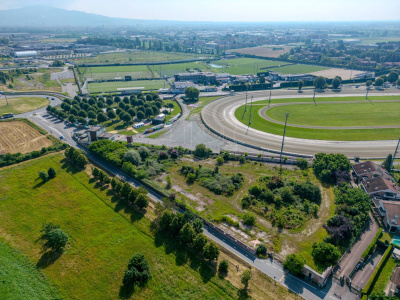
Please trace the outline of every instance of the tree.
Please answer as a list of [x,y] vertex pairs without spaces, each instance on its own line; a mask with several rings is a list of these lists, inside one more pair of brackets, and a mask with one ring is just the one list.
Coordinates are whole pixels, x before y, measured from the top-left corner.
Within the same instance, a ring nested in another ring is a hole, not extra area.
[[145,115],[143,111],[138,111],[137,113],[137,117],[140,121],[141,120],[145,118]]
[[316,77],[314,81],[314,85],[316,89],[325,89],[326,83],[326,79],[324,77],[320,76]]
[[218,165],[222,165],[224,162],[224,158],[223,157],[219,155],[216,160]]
[[316,263],[320,265],[321,266],[327,267],[335,264],[340,257],[341,255],[339,250],[333,245],[329,243],[323,242],[318,243],[314,242],[312,246],[313,250],[312,251],[312,255]]
[[256,250],[256,254],[260,256],[261,254],[261,256],[265,256],[267,253],[267,249],[265,245],[263,244],[259,244]]
[[99,175],[100,170],[96,167],[95,167],[92,172],[92,174],[94,177],[98,177]]
[[229,264],[227,260],[222,260],[219,265],[218,268],[218,272],[221,274],[227,274],[228,272],[228,270]]
[[109,110],[107,113],[108,118],[113,120],[114,119],[117,117],[116,112],[115,114],[114,110]]
[[55,172],[54,168],[50,167],[48,170],[47,175],[48,173],[48,178],[51,179],[52,179],[56,177],[56,170]]
[[44,182],[48,180],[49,178],[48,173],[44,171],[39,171],[38,174],[40,179]]
[[284,268],[285,268],[291,272],[296,275],[300,275],[302,274],[302,270],[304,267],[305,263],[305,259],[299,254],[295,253],[295,254],[288,254],[283,264]]
[[251,280],[252,276],[251,270],[250,269],[246,269],[242,274],[241,277],[241,281],[243,285],[244,283],[244,289],[247,290],[248,288],[249,281]]
[[255,218],[254,214],[250,213],[245,213],[243,216],[243,222],[245,225],[252,226],[255,224]]
[[162,231],[169,231],[171,223],[174,217],[174,213],[169,210],[165,210],[159,218],[158,222],[159,226]]
[[219,247],[214,243],[213,242],[209,242],[204,246],[203,253],[204,258],[211,261],[213,260],[217,260],[219,255],[220,251]]
[[392,164],[393,157],[392,154],[389,154],[385,160],[382,165],[384,169],[385,168],[388,172],[391,172]]
[[150,150],[145,146],[141,146],[137,148],[138,153],[139,153],[141,158],[144,160],[148,157],[149,157],[150,154]]
[[103,123],[108,120],[107,119],[107,118],[105,114],[101,112],[97,114],[97,118],[98,122]]
[[335,77],[332,82],[332,88],[334,89],[338,89],[341,83],[341,80],[337,77]]
[[192,225],[197,235],[198,234],[202,232],[203,225],[203,221],[197,218],[193,221]]
[[137,207],[142,208],[142,209],[147,207],[149,203],[149,200],[147,195],[143,194],[139,194],[134,202],[134,203]]
[[200,92],[197,88],[191,87],[189,87],[185,89],[185,96],[191,100],[198,100],[198,97]]
[[144,286],[151,277],[150,273],[150,269],[148,263],[145,258],[143,254],[137,252],[130,260],[127,267],[123,280],[123,286],[133,286],[135,285]]
[[366,83],[366,86],[369,87],[372,85],[372,81],[370,80],[369,79]]
[[170,189],[172,185],[172,180],[170,175],[168,174],[166,177],[166,189]]
[[261,84],[265,84],[266,81],[264,76],[260,76],[262,77],[259,77],[259,83]]
[[383,85],[384,81],[384,79],[380,77],[376,79],[374,83],[375,86],[381,87]]
[[149,107],[148,106],[145,110],[145,117],[148,118],[153,115],[153,110]]
[[136,151],[132,149],[129,149],[124,155],[124,159],[130,162],[135,165],[139,165],[141,161],[141,159],[140,154]]
[[343,241],[349,240],[351,238],[353,229],[353,225],[351,221],[346,217],[342,215],[334,215],[334,216],[330,218],[327,222],[327,224],[322,226],[329,232],[331,239],[332,240],[336,243],[334,244],[339,244]]
[[393,71],[389,73],[388,76],[388,81],[393,84],[399,79],[399,74],[397,72]]
[[304,81],[303,80],[299,80],[298,84],[298,88],[299,92],[303,87],[304,85]]
[[329,153],[331,154],[320,153],[316,153],[313,162],[313,168],[315,175],[323,181],[327,183],[336,183],[336,179],[335,174],[336,171],[344,171],[348,172],[351,166],[349,160],[345,155],[341,154],[337,154]]
[[121,118],[125,123],[129,123],[127,122],[131,121],[131,117],[129,113],[123,113],[122,117]]
[[201,253],[203,253],[204,247],[205,247],[207,243],[207,239],[205,235],[201,233],[200,234],[196,234],[198,235],[194,238],[193,244],[193,248]]
[[298,158],[297,157],[296,164],[301,170],[305,170],[308,169],[309,165],[307,160],[303,158]]
[[212,152],[212,150],[206,147],[205,144],[198,144],[195,149],[194,154],[195,157],[202,158],[207,158]]
[[54,251],[61,253],[63,252],[65,247],[68,242],[68,235],[67,235],[60,229],[58,228],[50,230],[48,233],[45,234],[44,238],[46,241],[44,245],[45,248],[49,248]]
[[186,223],[182,228],[179,233],[179,236],[183,243],[187,244],[188,245],[192,244],[196,234],[195,231],[190,223]]

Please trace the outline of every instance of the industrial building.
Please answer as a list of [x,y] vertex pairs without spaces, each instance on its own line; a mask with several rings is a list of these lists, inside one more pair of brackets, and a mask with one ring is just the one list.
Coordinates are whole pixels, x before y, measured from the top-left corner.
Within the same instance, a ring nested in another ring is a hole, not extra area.
[[27,57],[33,57],[38,56],[38,52],[36,51],[17,51],[13,53],[14,57],[18,58]]
[[179,73],[174,75],[175,81],[190,81],[197,84],[199,83],[202,84],[215,84],[216,82],[216,75],[210,72],[195,72],[191,73]]

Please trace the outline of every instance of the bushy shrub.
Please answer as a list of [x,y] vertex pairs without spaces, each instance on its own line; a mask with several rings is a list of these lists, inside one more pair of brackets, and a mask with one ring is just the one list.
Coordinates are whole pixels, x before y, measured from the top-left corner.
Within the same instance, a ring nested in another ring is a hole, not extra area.
[[218,272],[222,274],[227,274],[228,272],[228,270],[229,264],[227,260],[222,260],[219,265],[218,268]]
[[130,149],[125,153],[124,158],[125,160],[132,163],[133,164],[137,166],[139,165],[141,161],[141,157],[139,153],[136,151],[132,149]]

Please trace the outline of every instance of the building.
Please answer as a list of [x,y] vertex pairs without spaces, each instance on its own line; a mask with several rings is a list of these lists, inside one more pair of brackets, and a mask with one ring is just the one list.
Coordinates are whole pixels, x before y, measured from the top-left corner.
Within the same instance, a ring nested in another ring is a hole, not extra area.
[[17,51],[13,53],[16,58],[27,57],[33,57],[38,56],[38,52],[36,51]]
[[158,115],[152,119],[152,123],[153,125],[157,125],[165,122],[166,115],[164,114],[160,114]]
[[195,72],[191,73],[179,73],[174,75],[175,81],[175,82],[182,81],[190,81],[197,84],[197,83],[204,84],[215,84],[216,82],[216,75],[210,72]]
[[91,142],[97,141],[99,139],[98,137],[102,134],[106,132],[106,128],[101,126],[94,126],[87,129],[87,131],[88,141]]
[[144,127],[144,123],[142,122],[137,123],[133,124],[133,128],[137,129],[136,128]]
[[193,82],[189,81],[177,81],[179,82],[175,82],[172,84],[171,93],[176,94],[181,94],[185,92],[186,88],[190,87],[194,87],[195,86]]
[[353,176],[360,182],[377,177],[383,177],[389,180],[391,180],[391,176],[382,168],[373,162],[371,161],[365,161],[367,162],[363,162],[356,164],[352,165],[353,171]]
[[373,199],[373,202],[385,225],[389,231],[389,232],[393,232],[395,231],[400,232],[400,222],[399,218],[400,214],[400,202],[396,201],[390,201],[377,199]]
[[361,185],[364,190],[370,197],[375,199],[390,200],[400,200],[400,188],[394,183],[385,178],[381,177],[374,177],[371,179],[366,179],[362,181]]
[[98,140],[105,140],[105,139],[113,141],[115,140],[115,134],[108,132],[103,132],[105,133],[100,133],[102,134],[98,135],[98,138],[97,136]]
[[310,267],[306,265],[305,265],[302,271],[304,275],[315,283],[320,287],[324,287],[327,282],[329,277],[332,273],[332,267],[329,267],[321,274],[314,270]]
[[[400,266],[397,265],[397,266],[393,272],[391,278],[391,285],[390,287],[388,296],[400,295]],[[395,251],[397,250],[399,249],[395,249]]]

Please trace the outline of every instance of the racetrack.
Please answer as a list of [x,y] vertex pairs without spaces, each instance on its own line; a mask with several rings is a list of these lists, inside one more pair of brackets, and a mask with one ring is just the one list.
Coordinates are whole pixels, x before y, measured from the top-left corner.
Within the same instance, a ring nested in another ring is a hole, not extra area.
[[[211,102],[203,108],[201,115],[203,122],[210,130],[227,139],[243,144],[268,151],[279,153],[281,148],[282,140],[282,136],[264,132],[250,128],[235,118],[235,110],[239,107],[245,104],[246,93],[237,93],[236,95],[227,97]],[[337,141],[315,140],[286,137],[285,140],[284,151],[285,155],[313,155],[320,152],[333,153],[342,153],[350,157],[359,156],[363,158],[385,158],[389,153],[393,153],[398,140],[369,141]],[[365,89],[352,89],[348,88],[339,93],[330,91],[316,94],[316,102],[321,97],[334,97],[365,96]],[[298,98],[309,97],[313,95],[313,90],[308,90],[300,93],[296,90],[276,90],[272,92],[273,96],[272,99],[283,98]],[[369,95],[379,96],[380,95],[400,95],[400,90],[394,88],[382,91],[370,90]],[[248,97],[253,96],[253,101],[259,101],[268,99],[269,91],[248,92]]]

